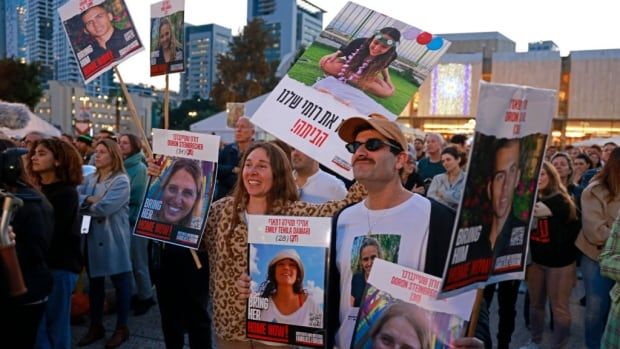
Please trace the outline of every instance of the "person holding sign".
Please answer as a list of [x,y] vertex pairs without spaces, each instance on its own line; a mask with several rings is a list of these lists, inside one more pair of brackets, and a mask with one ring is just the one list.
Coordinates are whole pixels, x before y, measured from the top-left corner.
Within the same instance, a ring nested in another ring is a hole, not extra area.
[[[406,251],[393,258],[395,263],[436,275],[441,273],[446,262],[447,248],[445,238],[452,232],[454,213],[446,207],[434,201],[426,199],[405,189],[400,179],[399,172],[405,165],[407,158],[407,141],[398,123],[389,121],[381,114],[372,114],[369,118],[353,117],[342,123],[338,133],[341,139],[347,143],[346,148],[352,155],[351,161],[355,178],[368,190],[368,196],[364,201],[343,210],[335,217],[334,225],[336,229],[332,231],[330,265],[330,285],[339,285],[339,290],[332,290],[329,294],[328,304],[330,304],[328,319],[338,319],[331,323],[329,333],[338,348],[347,348],[352,340],[358,309],[350,303],[351,283],[353,277],[351,255],[352,245],[357,238],[372,236],[381,237],[396,236],[400,251]],[[460,338],[451,343],[455,348],[483,348],[483,342],[475,338]],[[488,326],[479,324],[478,329]],[[481,332],[476,336],[486,337]]]
[[269,298],[269,308],[261,313],[260,321],[290,324],[312,327],[317,326],[311,322],[318,317],[322,318],[323,312],[310,295],[303,289],[304,271],[304,266],[298,253],[293,249],[284,249],[277,254],[269,263],[267,279],[261,286],[261,293],[260,297]]
[[[161,250],[160,264],[157,272],[156,285],[157,298],[159,303],[164,339],[167,348],[182,348],[184,344],[184,333],[187,331],[191,348],[202,348],[211,347],[211,322],[207,310],[209,274],[208,268],[197,269],[193,260],[187,248],[166,244]],[[193,213],[199,209],[203,188],[203,174],[199,161],[185,158],[176,158],[171,165],[165,178],[161,178],[160,186],[161,196],[161,207],[155,214],[157,221],[188,227],[192,226]],[[207,265],[204,251],[196,251],[203,265]]]
[[378,97],[389,97],[394,94],[395,88],[390,78],[388,67],[397,57],[396,48],[400,42],[401,33],[397,28],[386,27],[375,32],[370,38],[359,38],[352,41],[347,45],[334,53],[322,57],[319,62],[321,68],[326,74],[334,77],[343,83],[348,83]]
[[[252,348],[258,344],[247,341],[245,334],[246,299],[250,296],[247,260],[248,250],[247,240],[248,230],[245,214],[274,214],[281,215],[329,217],[348,204],[359,201],[363,197],[364,189],[359,185],[353,185],[344,201],[333,201],[318,205],[298,201],[298,194],[290,163],[284,151],[274,144],[259,142],[250,145],[244,153],[239,165],[240,174],[237,179],[232,195],[216,201],[210,208],[204,237],[202,241],[208,254],[211,287],[210,292],[213,303],[213,317],[217,338],[217,348]],[[151,160],[149,164],[149,174],[156,176],[160,175],[160,168]]]
[[161,18],[159,25],[159,35],[158,54],[154,64],[160,64],[169,63],[174,61],[183,60],[183,53],[181,44],[177,40],[176,32],[171,22],[168,18]]

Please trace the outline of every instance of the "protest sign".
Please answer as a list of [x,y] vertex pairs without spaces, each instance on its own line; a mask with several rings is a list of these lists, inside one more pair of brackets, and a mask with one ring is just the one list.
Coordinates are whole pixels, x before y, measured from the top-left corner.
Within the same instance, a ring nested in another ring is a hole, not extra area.
[[470,292],[445,300],[437,300],[436,297],[441,285],[441,279],[437,277],[376,258],[369,276],[368,282],[358,314],[351,349],[370,349],[374,347],[382,347],[379,343],[390,340],[401,347],[418,348],[449,348],[452,341],[457,338],[462,337],[471,314],[476,292]]
[[138,220],[134,229],[134,235],[161,241],[194,249],[198,248],[205,228],[209,207],[213,196],[218,155],[219,143],[219,136],[201,134],[182,131],[153,129],[153,150],[155,154],[161,155],[163,169],[161,177],[151,177],[148,184],[147,191],[140,210]]
[[251,118],[253,123],[315,159],[344,177],[352,179],[350,156],[336,133],[341,122],[352,116],[367,116],[372,113],[379,113],[394,121],[402,111],[449,46],[448,42],[412,26],[354,3],[349,2],[297,61]]
[[69,0],[62,6],[58,10],[66,34],[85,83],[88,83],[100,75],[142,50],[143,48],[134,24],[123,0]]
[[557,104],[555,91],[522,86],[495,84],[481,82],[475,133],[468,167],[466,183],[457,215],[457,223],[453,232],[440,296],[444,297],[471,289],[483,287],[487,284],[524,277],[526,253],[529,240],[529,230],[540,168],[544,157],[544,150]]
[[[331,218],[279,216],[268,216],[248,215],[249,266],[251,280],[251,295],[248,300],[246,329],[248,338],[287,344],[315,347],[325,347],[327,341],[325,312],[326,286],[328,277],[327,264],[331,227]],[[297,295],[293,304],[280,300],[282,295],[292,293]]]
[[165,0],[151,5],[151,34],[150,57],[150,68],[151,76],[156,76],[171,73],[183,72],[185,70],[184,59],[184,0]]

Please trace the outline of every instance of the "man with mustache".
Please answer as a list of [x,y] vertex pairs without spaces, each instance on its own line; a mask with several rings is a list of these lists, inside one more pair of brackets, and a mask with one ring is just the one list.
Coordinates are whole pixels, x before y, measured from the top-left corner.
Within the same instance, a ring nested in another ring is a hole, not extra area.
[[[358,310],[350,301],[352,279],[354,272],[351,256],[355,242],[369,237],[398,244],[397,252],[392,262],[441,277],[446,259],[448,246],[454,222],[454,213],[447,207],[406,190],[402,185],[399,172],[406,165],[408,144],[405,137],[397,123],[388,120],[380,114],[371,114],[369,118],[353,117],[346,120],[339,129],[338,134],[347,144],[347,149],[352,155],[351,161],[355,179],[367,188],[368,196],[363,201],[346,208],[334,217],[330,253],[330,285],[339,285],[339,290],[330,291],[328,297],[329,310],[328,319],[339,319],[328,324],[329,340],[335,334],[335,346],[342,349],[350,346]],[[461,338],[451,343],[456,348],[483,348],[483,342],[476,338]],[[476,337],[485,339],[485,343],[489,343],[486,307],[483,307]],[[443,244],[436,242],[444,240]]]

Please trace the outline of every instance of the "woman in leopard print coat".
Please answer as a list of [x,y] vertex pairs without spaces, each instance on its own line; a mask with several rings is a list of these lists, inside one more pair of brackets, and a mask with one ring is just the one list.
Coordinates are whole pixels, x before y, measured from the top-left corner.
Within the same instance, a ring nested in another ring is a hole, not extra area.
[[245,337],[245,300],[240,299],[235,283],[243,273],[247,273],[247,263],[248,247],[247,242],[248,230],[245,214],[305,216],[319,216],[326,217],[333,216],[336,212],[349,204],[360,201],[366,192],[360,184],[353,185],[345,200],[328,202],[324,204],[311,204],[299,201],[296,186],[293,179],[291,166],[284,152],[275,145],[267,143],[256,143],[247,150],[241,162],[241,172],[232,195],[217,201],[211,206],[203,243],[208,255],[210,270],[210,292],[213,304],[213,319],[217,336],[217,348],[255,348],[265,346],[259,343],[249,342]]

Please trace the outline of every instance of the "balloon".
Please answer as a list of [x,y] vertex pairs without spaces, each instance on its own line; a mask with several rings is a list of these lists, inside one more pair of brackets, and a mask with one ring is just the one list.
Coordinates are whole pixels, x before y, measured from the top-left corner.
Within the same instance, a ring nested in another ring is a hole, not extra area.
[[431,41],[432,37],[433,36],[429,33],[427,32],[423,32],[419,34],[416,39],[417,43],[421,45],[425,45],[429,43]]
[[440,37],[435,37],[426,45],[427,47],[427,49],[432,51],[439,50],[443,45],[443,39]]
[[421,32],[418,28],[412,27],[408,27],[403,33],[403,37],[407,40],[414,40]]

